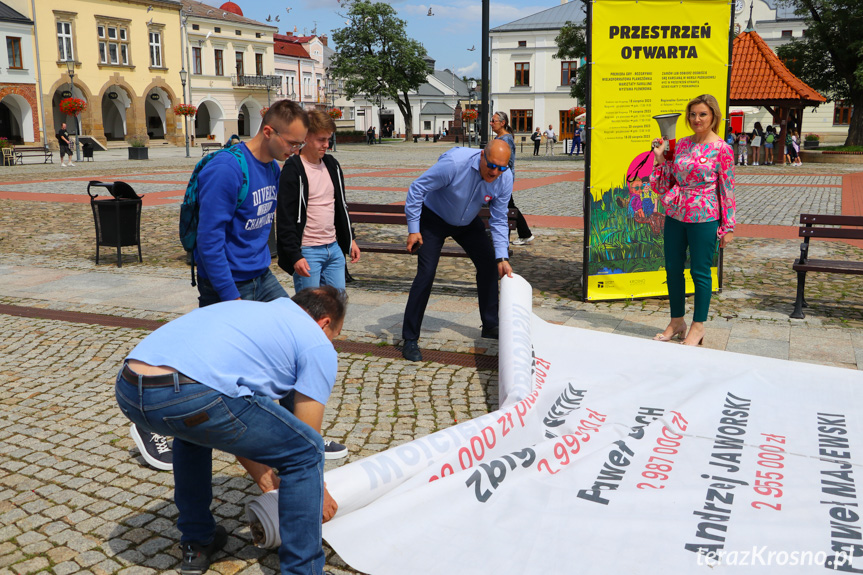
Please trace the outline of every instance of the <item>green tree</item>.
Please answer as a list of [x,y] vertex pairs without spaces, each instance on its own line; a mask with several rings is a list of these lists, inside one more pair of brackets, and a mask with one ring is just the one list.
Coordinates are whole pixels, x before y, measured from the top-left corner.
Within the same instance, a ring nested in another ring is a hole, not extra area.
[[[558,47],[558,50],[554,57],[563,60],[581,61],[582,58],[587,59],[587,42],[585,21],[578,23],[569,21],[564,24],[555,40]],[[579,68],[575,83],[571,84],[571,96],[578,99],[580,105],[584,105],[587,101],[588,93],[588,74],[586,68]],[[584,10],[586,15],[586,5],[583,0]]]
[[793,73],[815,89],[834,100],[844,100],[854,106],[845,145],[863,145],[863,3],[858,0],[785,0],[784,4],[794,7],[796,14],[805,18],[807,29],[803,37],[795,39],[777,49],[777,53]]
[[406,22],[396,16],[396,12],[389,4],[367,0],[357,0],[348,4],[346,27],[333,31],[333,38],[338,48],[331,62],[331,70],[336,77],[343,78],[347,97],[352,98],[359,94],[372,99],[381,96],[395,101],[405,121],[407,138],[411,138],[413,114],[408,94],[427,81],[428,67],[425,61],[426,51],[420,43],[407,37],[405,30]]

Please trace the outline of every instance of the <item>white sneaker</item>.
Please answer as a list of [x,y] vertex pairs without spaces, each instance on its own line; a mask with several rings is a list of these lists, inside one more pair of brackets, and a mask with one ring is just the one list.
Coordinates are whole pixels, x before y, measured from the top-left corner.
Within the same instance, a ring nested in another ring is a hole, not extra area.
[[59,166],[63,167],[67,167],[65,163],[61,163],[61,165]]
[[76,165],[70,161],[68,165],[68,166],[73,167]]
[[759,166],[759,164],[760,163],[757,162],[753,163],[753,166]]
[[514,245],[525,245],[530,243],[534,241],[535,238],[532,234],[530,237],[526,238],[518,238],[510,242]]

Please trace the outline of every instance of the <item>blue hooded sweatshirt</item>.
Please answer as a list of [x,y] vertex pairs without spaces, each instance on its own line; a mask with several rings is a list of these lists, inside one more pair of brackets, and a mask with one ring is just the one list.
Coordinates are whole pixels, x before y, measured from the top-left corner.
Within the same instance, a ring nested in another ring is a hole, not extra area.
[[249,171],[249,184],[248,193],[242,205],[236,207],[243,176],[239,163],[233,155],[226,152],[220,153],[203,168],[198,176],[199,198],[199,218],[195,259],[200,277],[208,279],[223,301],[237,299],[240,295],[235,283],[257,278],[268,269],[271,263],[268,238],[275,214],[279,175],[277,162],[264,163],[255,158],[244,143],[237,144],[244,153]]

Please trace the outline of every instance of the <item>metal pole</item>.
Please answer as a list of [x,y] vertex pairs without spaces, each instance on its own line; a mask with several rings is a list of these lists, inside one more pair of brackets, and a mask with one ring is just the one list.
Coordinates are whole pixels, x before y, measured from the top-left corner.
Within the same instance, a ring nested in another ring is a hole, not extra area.
[[479,118],[481,131],[480,138],[480,147],[484,147],[488,143],[489,117],[489,94],[490,90],[489,79],[489,56],[490,0],[482,0],[482,53],[481,60],[482,82],[482,93],[481,110]]
[[38,33],[36,31],[35,0],[31,0],[31,7],[34,25],[34,37],[36,56],[36,61],[38,84],[39,105],[41,120],[41,130],[43,138],[43,145],[47,148],[48,144],[45,120],[45,108],[43,94],[40,54],[38,37]]
[[[80,127],[79,114],[75,114],[76,132],[75,142],[76,154],[76,161],[80,163],[81,161],[79,141]],[[70,89],[71,97],[74,97],[74,73],[73,68],[69,70],[70,80]]]
[[[186,33],[186,23],[187,15],[181,10],[181,64],[182,64],[183,53],[185,50],[185,45],[187,40]],[[186,158],[190,158],[189,139],[189,119],[188,115],[184,114],[184,130],[185,136]],[[183,105],[189,105],[186,97],[186,70],[181,66],[181,81],[183,93]]]

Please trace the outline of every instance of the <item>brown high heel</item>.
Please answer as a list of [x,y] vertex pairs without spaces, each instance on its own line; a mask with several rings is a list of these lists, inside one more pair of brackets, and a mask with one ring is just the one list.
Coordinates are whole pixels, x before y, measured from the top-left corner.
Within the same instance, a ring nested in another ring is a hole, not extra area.
[[702,346],[704,341],[704,337],[703,335],[697,344],[687,344],[685,340],[680,342],[681,345],[688,346]]

